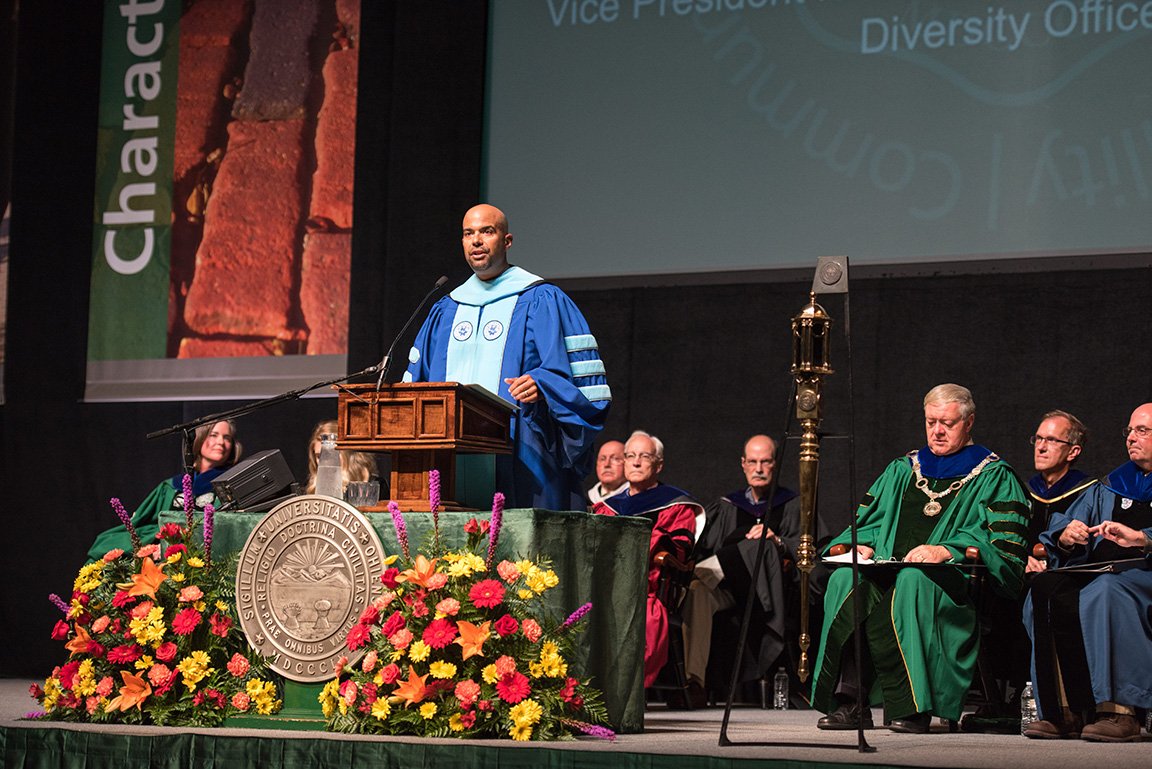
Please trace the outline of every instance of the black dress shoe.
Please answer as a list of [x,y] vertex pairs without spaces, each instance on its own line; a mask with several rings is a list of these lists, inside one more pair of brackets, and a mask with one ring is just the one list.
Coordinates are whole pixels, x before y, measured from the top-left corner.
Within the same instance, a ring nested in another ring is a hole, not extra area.
[[822,730],[855,730],[861,727],[869,730],[873,725],[871,710],[856,703],[846,703],[839,706],[832,712],[818,720],[817,727]]
[[906,717],[891,720],[889,727],[891,731],[899,733],[918,734],[926,734],[930,732],[930,729],[932,717],[930,713],[917,713]]

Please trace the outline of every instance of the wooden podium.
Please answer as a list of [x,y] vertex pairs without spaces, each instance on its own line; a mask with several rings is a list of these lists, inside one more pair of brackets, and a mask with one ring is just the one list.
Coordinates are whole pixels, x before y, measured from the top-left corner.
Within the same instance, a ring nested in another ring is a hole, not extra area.
[[[392,452],[390,481],[391,495],[403,511],[429,511],[428,483],[430,470],[436,469],[440,472],[442,510],[464,510],[456,501],[456,453],[511,454],[510,417],[515,407],[479,386],[447,382],[422,382],[385,385],[378,390],[374,384],[339,385],[337,448],[373,452]],[[381,505],[366,510],[386,510],[387,500],[382,500]]]

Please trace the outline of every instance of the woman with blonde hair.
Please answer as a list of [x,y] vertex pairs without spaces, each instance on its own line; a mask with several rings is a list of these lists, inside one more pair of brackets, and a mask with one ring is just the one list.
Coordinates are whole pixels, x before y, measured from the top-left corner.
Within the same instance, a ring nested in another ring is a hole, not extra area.
[[[373,454],[359,451],[341,450],[339,454],[341,462],[342,489],[346,489],[350,482],[364,482],[378,478],[377,464]],[[315,494],[319,454],[321,445],[320,436],[325,433],[336,434],[338,427],[337,420],[326,420],[317,424],[312,432],[309,444],[309,473],[305,493]]]

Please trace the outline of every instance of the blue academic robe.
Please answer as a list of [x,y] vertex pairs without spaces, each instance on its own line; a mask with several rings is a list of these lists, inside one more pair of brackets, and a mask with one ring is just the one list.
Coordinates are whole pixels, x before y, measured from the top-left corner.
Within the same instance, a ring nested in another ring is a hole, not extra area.
[[[1141,708],[1152,708],[1152,570],[1133,569],[1128,571],[1101,574],[1085,584],[1079,595],[1079,618],[1093,701],[1098,702],[1112,701]],[[1100,560],[1093,553],[1105,544],[1100,538],[1090,537],[1087,547],[1076,547],[1067,553],[1057,546],[1060,534],[1074,518],[1092,526],[1113,518],[1117,507],[1124,509],[1152,501],[1152,476],[1144,474],[1135,464],[1128,462],[1090,488],[1064,513],[1056,513],[1040,539],[1048,549],[1050,566],[1071,566]],[[1033,672],[1042,717],[1050,718],[1055,715],[1051,706],[1052,693],[1039,689],[1045,673],[1036,670],[1034,656]],[[1033,598],[1031,594],[1025,604],[1024,617],[1026,627],[1033,633]],[[1152,537],[1152,527],[1142,528],[1146,536]]]
[[[535,403],[520,403],[512,416],[511,433],[514,444],[513,457],[497,456],[496,483],[513,507],[531,507],[556,510],[585,510],[582,483],[591,470],[594,442],[607,417],[611,396],[596,342],[579,308],[558,288],[537,279],[514,293],[517,297],[506,327],[495,395],[515,404],[504,379],[529,374],[534,378],[542,397]],[[404,381],[457,381],[448,376],[448,352],[458,309],[465,303],[486,301],[464,291],[468,282],[435,304],[419,332],[410,354]],[[484,313],[487,305],[482,304],[475,334],[487,333],[491,327]],[[522,284],[527,273],[512,266]]]

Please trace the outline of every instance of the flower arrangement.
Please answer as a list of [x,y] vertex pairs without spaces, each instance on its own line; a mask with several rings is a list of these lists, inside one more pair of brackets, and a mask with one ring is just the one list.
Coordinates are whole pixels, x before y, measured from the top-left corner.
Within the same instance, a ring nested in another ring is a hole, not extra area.
[[[560,582],[545,558],[494,561],[505,499],[497,493],[490,520],[470,519],[463,529],[469,535],[464,550],[442,551],[438,520],[435,516],[429,555],[410,553],[405,521],[394,501],[389,506],[401,552],[388,558],[381,592],[350,631],[346,643],[350,653],[364,655],[353,665],[343,656],[319,699],[330,730],[342,732],[472,738],[479,737],[510,737],[515,740],[567,739],[580,732],[610,739],[615,735],[601,724],[608,720],[600,692],[570,668],[569,661],[581,623],[592,604],[582,606],[561,623],[545,613],[541,596]],[[433,471],[430,499],[437,500],[439,479]]]
[[80,569],[69,601],[49,596],[65,615],[55,626],[51,638],[65,642],[70,659],[54,669],[42,686],[34,684],[30,692],[45,710],[35,716],[52,720],[185,726],[218,726],[227,716],[245,713],[271,714],[281,707],[278,690],[262,658],[251,650],[235,619],[233,567],[210,560],[214,511],[209,505],[204,512],[202,544],[194,542],[189,476],[185,476],[185,527],[171,522],[161,527],[155,543],[142,543],[119,499],[110,502],[132,537],[133,553],[115,549]]

